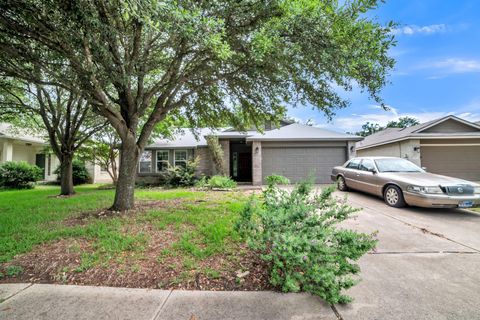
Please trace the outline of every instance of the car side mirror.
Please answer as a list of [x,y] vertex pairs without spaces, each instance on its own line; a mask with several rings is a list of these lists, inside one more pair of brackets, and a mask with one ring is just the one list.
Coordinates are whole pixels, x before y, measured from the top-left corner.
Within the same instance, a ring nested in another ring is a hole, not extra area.
[[375,168],[369,168],[368,171],[369,171],[373,174],[376,174],[377,172]]
[[427,171],[427,167],[421,167],[421,169],[424,169],[422,170]]

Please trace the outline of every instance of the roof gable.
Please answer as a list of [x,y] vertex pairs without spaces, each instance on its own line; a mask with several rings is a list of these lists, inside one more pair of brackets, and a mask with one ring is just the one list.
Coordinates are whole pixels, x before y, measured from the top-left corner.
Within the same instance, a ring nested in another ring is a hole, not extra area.
[[463,133],[476,132],[480,132],[480,128],[477,124],[471,123],[455,117],[449,117],[434,123],[428,126],[416,131],[416,133]]
[[480,124],[467,121],[452,115],[450,115],[445,117],[402,129],[400,128],[388,128],[366,137],[363,141],[357,142],[357,149],[361,149],[368,148],[412,138],[433,137],[441,137],[445,136],[452,137],[462,137],[471,136],[475,138],[480,136]]

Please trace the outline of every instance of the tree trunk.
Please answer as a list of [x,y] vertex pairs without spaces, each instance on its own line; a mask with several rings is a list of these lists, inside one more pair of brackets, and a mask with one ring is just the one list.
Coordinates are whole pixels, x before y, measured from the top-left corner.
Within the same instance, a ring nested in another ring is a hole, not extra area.
[[116,192],[113,206],[109,209],[115,211],[122,211],[129,210],[134,208],[134,192],[135,182],[139,153],[136,143],[136,138],[132,135],[127,135],[129,136],[122,141],[120,153],[120,160],[118,176],[118,180],[116,186]]
[[61,181],[61,188],[60,195],[63,195],[67,196],[72,195],[74,194],[73,179],[73,157],[68,155],[63,155],[61,158],[60,171]]

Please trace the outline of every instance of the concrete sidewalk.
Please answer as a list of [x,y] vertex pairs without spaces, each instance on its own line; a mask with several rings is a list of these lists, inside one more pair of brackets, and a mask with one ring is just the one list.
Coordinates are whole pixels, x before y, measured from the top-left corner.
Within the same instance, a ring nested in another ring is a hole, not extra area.
[[39,284],[0,284],[0,319],[60,319],[64,320],[99,319],[108,319],[157,320],[164,319],[181,320],[215,320],[236,319],[240,320],[265,319],[293,319],[297,320],[338,319],[331,307],[319,299],[307,294],[284,294],[272,292],[231,292],[159,290],[57,285]]

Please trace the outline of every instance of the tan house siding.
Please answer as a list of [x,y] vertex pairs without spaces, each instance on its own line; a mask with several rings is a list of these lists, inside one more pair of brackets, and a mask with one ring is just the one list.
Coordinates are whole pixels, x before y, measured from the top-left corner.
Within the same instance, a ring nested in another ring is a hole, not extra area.
[[479,132],[480,130],[455,120],[447,120],[434,126],[421,131],[423,132],[421,133],[449,133],[470,132]]
[[366,149],[355,150],[358,156],[384,156],[399,157],[407,159],[419,166],[421,165],[420,152],[420,140],[416,139],[410,139],[404,141],[396,142]]

